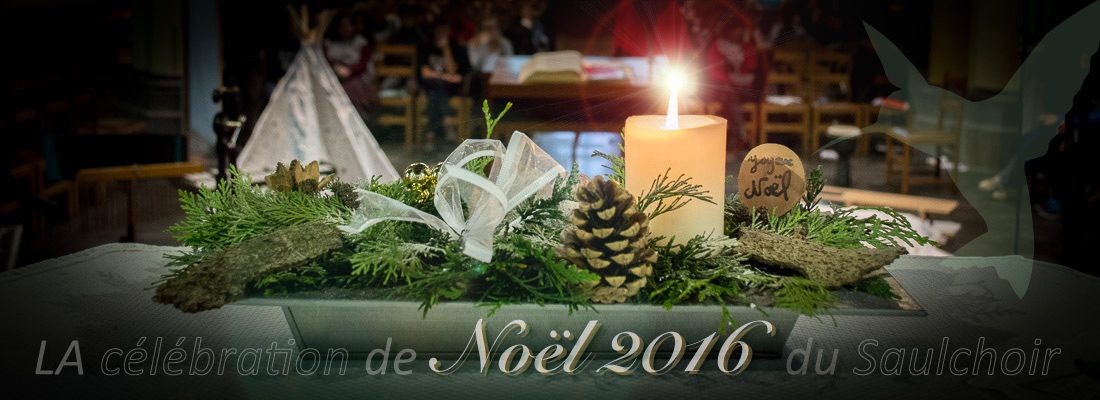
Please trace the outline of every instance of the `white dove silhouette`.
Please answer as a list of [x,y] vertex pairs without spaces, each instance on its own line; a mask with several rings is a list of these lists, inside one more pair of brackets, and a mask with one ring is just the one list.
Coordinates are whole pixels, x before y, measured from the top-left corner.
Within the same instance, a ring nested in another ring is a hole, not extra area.
[[[1043,154],[1056,133],[1055,128],[1030,133],[1039,137],[1025,138],[1025,133],[1035,127],[1040,111],[1063,115],[1071,108],[1073,98],[1088,71],[1087,61],[1100,44],[1100,2],[1095,2],[1078,12],[1050,31],[1034,49],[998,95],[979,101],[969,101],[939,87],[932,86],[892,42],[868,24],[864,24],[891,83],[900,88],[889,98],[910,102],[915,113],[938,113],[941,101],[962,101],[964,111],[959,153],[953,161],[969,166],[968,171],[950,173],[961,194],[971,203],[986,223],[987,232],[960,248],[956,256],[978,256],[983,258],[956,257],[944,262],[944,266],[994,266],[1000,277],[1008,281],[1018,296],[1023,297],[1030,282],[1034,249],[1034,234],[1023,163]],[[1003,177],[1009,193],[1014,193],[1014,202],[996,201],[978,188],[978,180],[989,176],[1006,162],[1015,163],[1010,170],[1017,176]],[[882,131],[893,128],[881,120],[867,129],[871,131]],[[930,154],[934,150],[917,144],[916,148]]]

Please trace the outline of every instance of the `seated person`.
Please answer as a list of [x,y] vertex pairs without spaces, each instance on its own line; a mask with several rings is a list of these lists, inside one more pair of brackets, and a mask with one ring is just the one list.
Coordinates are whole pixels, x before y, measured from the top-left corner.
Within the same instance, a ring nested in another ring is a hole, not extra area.
[[443,128],[443,121],[448,111],[448,101],[451,96],[461,95],[463,78],[470,70],[470,61],[465,48],[457,43],[450,34],[450,27],[444,23],[437,23],[433,28],[431,41],[422,45],[418,53],[420,57],[420,81],[427,98],[427,107],[426,111],[428,119],[425,137],[425,151],[434,151],[435,136],[447,135]]
[[507,35],[515,50],[515,54],[528,55],[534,54],[540,52],[552,50],[552,45],[550,37],[541,21],[542,8],[533,1],[524,1],[520,7],[519,20],[511,25],[508,30]]
[[325,55],[351,101],[360,113],[366,113],[378,104],[378,94],[371,81],[370,66],[372,51],[367,40],[361,35],[357,33],[350,15],[344,14],[337,19],[335,37],[325,40],[324,46]]
[[505,38],[502,34],[498,21],[495,17],[490,17],[483,20],[479,32],[468,42],[468,49],[470,62],[475,71],[482,73],[491,73],[495,67],[500,58],[510,56],[514,54],[512,44],[509,39]]

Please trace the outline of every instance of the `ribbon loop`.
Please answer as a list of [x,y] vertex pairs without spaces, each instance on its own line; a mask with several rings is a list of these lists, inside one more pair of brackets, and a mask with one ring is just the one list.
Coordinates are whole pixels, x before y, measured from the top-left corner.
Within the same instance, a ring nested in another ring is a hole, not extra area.
[[[479,139],[465,141],[449,155],[440,168],[434,201],[439,217],[423,212],[398,201],[373,192],[358,189],[360,205],[347,225],[340,227],[347,233],[358,233],[377,223],[388,220],[408,221],[422,223],[462,240],[465,254],[484,262],[492,261],[493,236],[509,211],[532,196],[544,197],[549,195],[555,178],[566,174],[566,170],[522,132],[515,131],[506,150],[499,140]],[[493,157],[488,178],[467,169],[466,165],[484,157]]]

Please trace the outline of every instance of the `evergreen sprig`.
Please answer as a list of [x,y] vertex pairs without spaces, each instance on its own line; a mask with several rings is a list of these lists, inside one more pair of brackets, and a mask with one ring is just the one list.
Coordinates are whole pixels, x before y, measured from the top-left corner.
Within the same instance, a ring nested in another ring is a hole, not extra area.
[[182,244],[198,249],[208,249],[219,248],[288,226],[312,222],[341,223],[352,211],[335,196],[324,197],[300,192],[283,192],[265,191],[252,185],[249,177],[230,167],[228,180],[220,181],[216,188],[201,187],[195,192],[179,190],[179,200],[185,215],[183,220],[169,228],[169,232]]
[[721,305],[723,313],[719,329],[724,332],[730,324],[736,324],[727,308],[727,304],[745,304],[757,299],[810,316],[816,315],[832,307],[835,302],[833,295],[823,286],[807,279],[777,275],[760,269],[748,263],[747,259],[735,250],[736,241],[728,238],[710,238],[699,235],[679,245],[650,241],[660,256],[654,267],[654,276],[647,290],[649,300],[668,309],[675,305],[689,303],[708,303]]
[[378,238],[370,241],[360,242],[355,252],[349,258],[351,268],[350,275],[366,277],[371,281],[381,286],[387,286],[400,283],[409,284],[414,280],[423,277],[430,266],[430,259],[442,257],[444,250],[429,244],[407,242],[396,237],[389,237],[384,239]]
[[815,169],[811,170],[807,179],[806,190],[802,200],[802,206],[806,211],[815,210],[817,207],[820,199],[820,195],[825,185],[825,180],[823,176],[823,171],[822,166],[818,165]]
[[390,198],[394,199],[423,211],[433,214],[438,214],[434,204],[434,191],[429,191],[427,197],[422,196],[420,192],[411,189],[409,183],[403,179],[399,179],[388,182],[382,182],[380,176],[373,176],[369,182],[365,190],[377,193]]
[[[765,213],[747,209],[737,196],[731,196],[725,201],[726,232],[736,232],[739,227],[730,225],[747,222],[749,226],[783,235],[800,237],[830,246],[844,248],[858,248],[870,245],[877,248],[894,247],[903,244],[912,246],[919,245],[937,245],[934,241],[919,234],[902,214],[890,208],[866,206],[843,208],[830,213],[818,210],[821,193],[826,183],[822,169],[820,165],[809,173],[806,192],[802,199],[800,207],[796,207],[784,214]],[[887,218],[881,218],[877,216],[857,217],[855,213],[862,210],[876,211],[885,214]]]
[[625,187],[625,158],[621,155],[626,153],[624,148],[625,138],[622,132],[620,132],[620,139],[618,147],[619,152],[618,155],[614,155],[595,150],[590,156],[603,159],[609,163],[603,166],[609,171],[607,177]]
[[568,175],[564,178],[560,177],[556,179],[550,196],[546,197],[533,196],[516,207],[506,220],[511,222],[502,227],[502,233],[514,232],[531,234],[539,231],[543,231],[547,228],[564,228],[566,217],[561,207],[562,202],[571,200],[573,188],[578,184],[580,176],[578,166],[574,163]]
[[891,286],[883,276],[873,276],[861,280],[849,285],[848,289],[869,294],[873,296],[891,300],[901,298],[893,290]]
[[654,266],[655,271],[654,286],[649,292],[650,299],[666,308],[689,301],[699,303],[712,302],[723,304],[728,301],[740,301],[742,296],[741,277],[748,267],[743,263],[744,258],[732,252],[732,246],[716,245],[707,246],[710,239],[703,236],[697,236],[680,245],[668,243],[652,243],[658,253],[658,261]]
[[[911,246],[938,245],[935,241],[922,235],[914,229],[905,216],[895,210],[885,207],[867,207],[844,208],[834,213],[834,218],[838,221],[845,221],[850,229],[855,231],[862,230],[864,235],[863,241],[877,248],[895,246],[902,244]],[[881,218],[874,216],[859,219],[852,214],[859,210],[871,210],[885,214],[888,218]]]
[[638,208],[647,213],[648,219],[652,220],[661,215],[681,208],[693,200],[703,201],[708,203],[715,204],[712,198],[708,195],[709,191],[703,190],[702,185],[691,183],[691,178],[682,174],[675,178],[670,178],[671,167],[652,182],[649,189],[638,196]]
[[487,134],[485,139],[490,139],[492,136],[496,126],[506,113],[509,111],[513,104],[511,102],[507,102],[503,110],[495,117],[492,116],[490,106],[488,101],[486,98],[483,102],[482,109],[486,125]]
[[[809,211],[801,207],[797,207],[783,215],[769,214],[763,217],[753,213],[751,226],[784,235],[801,237],[830,246],[844,248],[859,248],[869,245],[876,248],[895,247],[904,244],[912,246],[921,245],[936,245],[934,241],[921,235],[912,227],[904,216],[892,209],[880,207],[857,207],[841,209],[832,213],[828,213],[815,210]],[[860,210],[871,210],[887,214],[887,219],[876,216],[858,217],[853,214]]]
[[792,310],[801,314],[809,316],[815,316],[827,311],[834,306],[836,299],[835,295],[822,285],[812,280],[803,277],[789,276],[781,279],[775,292],[775,306]]
[[440,262],[422,276],[395,290],[405,296],[421,300],[420,310],[425,314],[441,300],[471,299],[490,309],[490,315],[505,304],[525,303],[546,304],[565,304],[571,311],[582,308],[592,308],[591,302],[581,288],[583,283],[600,279],[597,275],[569,264],[555,255],[553,248],[537,244],[522,234],[506,234],[496,240],[493,262],[483,263],[464,256],[456,242],[449,245]]
[[[468,297],[468,293],[477,274],[473,271],[466,268],[440,268],[430,272],[423,277],[406,286],[394,289],[395,292],[421,301],[419,309],[424,317],[433,306],[444,300],[453,301]],[[457,253],[446,253],[448,259],[463,257]],[[454,265],[453,261],[443,265]]]
[[500,306],[511,303],[564,304],[572,311],[582,308],[591,308],[591,302],[586,294],[581,288],[584,283],[598,280],[599,276],[592,272],[580,269],[557,256],[553,248],[537,245],[522,235],[512,234],[497,239],[493,262],[484,266],[484,274],[480,277],[485,283],[480,299],[482,303],[491,307],[491,312],[495,312]]
[[[512,106],[511,102],[506,103],[505,108],[495,117],[492,116],[488,100],[483,100],[482,109],[486,125],[486,139],[492,138],[496,126],[503,117]],[[488,166],[496,159],[487,156],[476,158],[463,167],[469,170],[480,174],[484,176],[488,176]]]
[[270,296],[276,294],[283,294],[292,292],[305,290],[318,289],[324,286],[328,283],[328,270],[317,262],[310,265],[294,269],[284,270],[262,277],[253,284],[254,288],[262,291],[265,296]]

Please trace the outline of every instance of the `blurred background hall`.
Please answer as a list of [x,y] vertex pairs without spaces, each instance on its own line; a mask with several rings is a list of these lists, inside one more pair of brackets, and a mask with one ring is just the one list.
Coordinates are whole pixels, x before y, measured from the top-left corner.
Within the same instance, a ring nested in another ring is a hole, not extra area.
[[[513,83],[530,54],[574,49],[584,56],[586,75],[600,76],[608,65],[630,65],[626,86],[651,86],[655,66],[665,62],[688,66],[697,88],[682,101],[682,112],[715,114],[729,119],[727,174],[735,174],[747,149],[764,141],[783,143],[801,153],[808,167],[821,166],[840,194],[904,194],[908,211],[939,230],[943,253],[952,253],[988,229],[984,215],[998,208],[1033,216],[1021,238],[1035,237],[1034,258],[1061,263],[1095,274],[1088,249],[1100,232],[1100,186],[1096,186],[1097,85],[1096,56],[1048,60],[1087,71],[1083,82],[1066,95],[1011,82],[1045,36],[1090,1],[905,0],[849,1],[827,0],[365,0],[296,2],[290,7],[315,24],[322,9],[335,12],[317,43],[328,67],[398,173],[414,162],[437,163],[462,139],[486,137],[481,101],[487,98],[494,113],[514,103],[492,137],[500,139],[516,128],[529,134],[564,166],[576,162],[584,174],[603,174],[601,160],[590,157],[593,151],[619,152],[621,122],[628,115],[664,112],[664,98],[636,93],[619,96],[586,89],[551,92]],[[197,184],[188,175],[217,168],[218,129],[233,128],[232,144],[239,149],[257,135],[254,127],[299,53],[302,33],[283,2],[198,0],[16,0],[3,2],[5,49],[0,127],[3,136],[0,268],[12,268],[117,240],[176,245],[166,228],[181,218],[176,193]],[[878,122],[911,131],[935,128],[939,134],[912,148],[897,139],[898,130],[841,141],[834,126],[866,127]],[[914,68],[904,84],[886,70],[864,23],[888,38]],[[1014,145],[1037,149],[1023,171],[1016,172],[1009,137],[1035,130],[1039,139]],[[965,103],[999,111],[965,114],[955,105]],[[928,211],[942,200],[954,202],[943,212]],[[150,166],[135,178],[133,165]],[[1028,190],[1011,190],[1020,179]]]

